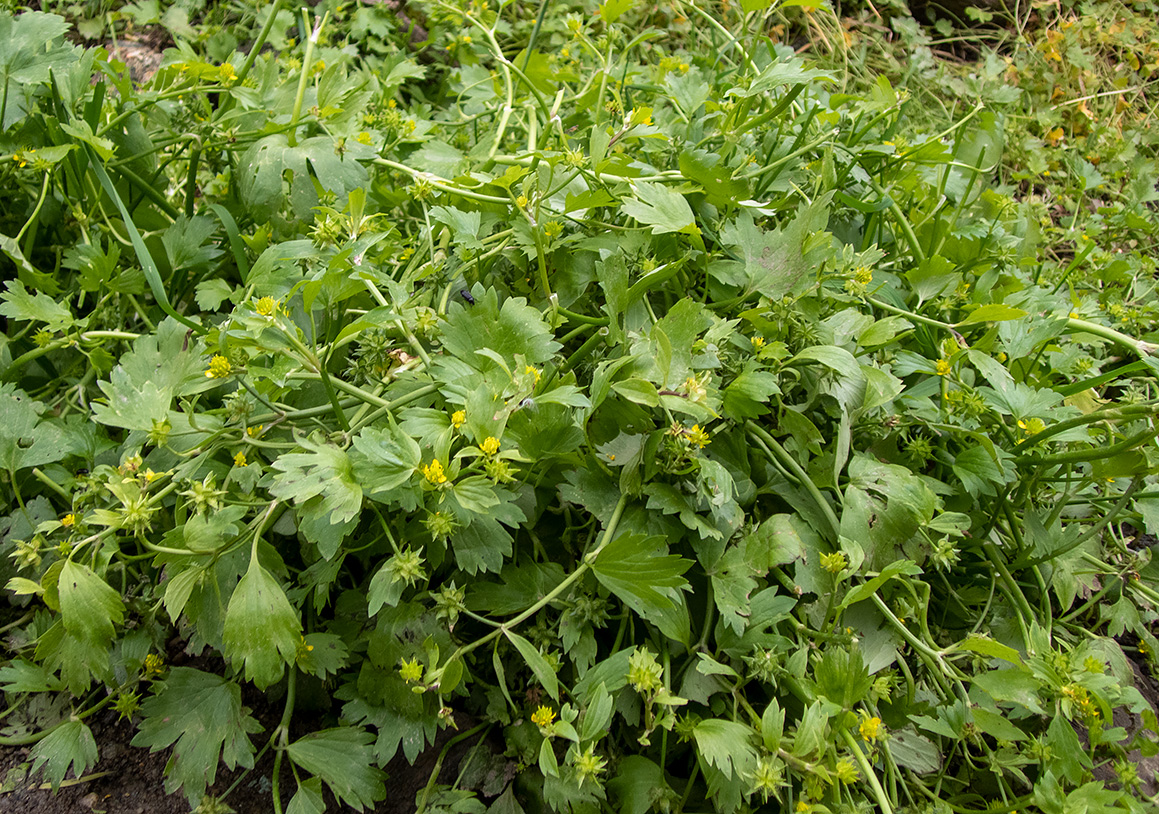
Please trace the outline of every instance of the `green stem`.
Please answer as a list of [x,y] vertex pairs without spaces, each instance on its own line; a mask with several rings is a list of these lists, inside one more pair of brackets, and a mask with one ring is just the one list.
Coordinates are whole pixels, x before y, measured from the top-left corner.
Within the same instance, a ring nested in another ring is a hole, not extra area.
[[1105,326],[1079,319],[1069,318],[1067,322],[1068,333],[1087,333],[1105,339],[1130,351],[1143,358],[1153,356],[1159,349],[1159,345],[1140,340]]
[[310,31],[309,20],[309,11],[303,7],[301,13],[305,31],[309,31],[301,72],[290,119],[290,128],[288,132],[288,140],[289,146],[293,147],[297,145],[296,128],[300,115],[306,89],[310,74],[312,56],[322,28],[330,12],[325,12],[322,17],[317,19],[312,31]]
[[[37,219],[46,199],[50,184],[52,173],[46,172],[43,180],[41,192],[36,205],[29,218],[14,238],[14,242],[18,244],[26,233]],[[30,254],[31,247],[26,247],[24,251],[26,256]]]
[[1128,451],[1156,437],[1156,430],[1149,428],[1116,444],[1106,447],[1080,450],[1049,456],[1038,457],[1030,455],[1015,457],[1015,464],[1025,465],[1037,468],[1105,459],[1117,454]]
[[522,613],[485,636],[469,644],[460,646],[447,662],[462,657],[481,646],[513,629],[553,601],[567,590],[589,570],[601,552],[610,542],[616,531],[628,501],[628,495],[621,496],[596,548],[586,554],[578,568],[544,597]]
[[872,767],[851,734],[848,729],[842,729],[841,734],[843,740],[866,777],[878,805],[878,809],[881,814],[892,814],[892,806]]
[[828,501],[798,462],[767,432],[753,421],[747,421],[746,427],[775,457],[780,464],[786,467],[809,493],[831,527],[834,541],[840,536],[840,522]]
[[282,810],[279,784],[281,762],[289,742],[289,725],[295,705],[297,671],[296,667],[291,667],[288,678],[286,702],[281,720],[274,734],[280,742],[276,748],[271,783],[274,808],[275,814],[281,814]]
[[276,21],[277,16],[281,8],[283,0],[275,0],[269,8],[269,15],[244,62],[240,71],[238,71],[234,86],[241,86],[244,82],[253,65],[255,60],[268,38]]

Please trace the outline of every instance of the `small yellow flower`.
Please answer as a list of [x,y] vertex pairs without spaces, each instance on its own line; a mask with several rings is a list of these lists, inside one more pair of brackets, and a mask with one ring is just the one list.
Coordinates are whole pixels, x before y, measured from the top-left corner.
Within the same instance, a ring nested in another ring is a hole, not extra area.
[[415,683],[422,679],[423,669],[417,658],[409,660],[403,659],[400,667],[398,671],[401,678],[408,683]]
[[259,299],[255,307],[258,314],[265,317],[270,317],[275,315],[279,305],[278,301],[272,297],[266,296]]
[[234,457],[233,462],[234,466],[239,467],[245,467],[247,464],[247,459],[245,453],[239,451]]
[[481,447],[482,451],[487,455],[492,456],[496,454],[500,447],[500,441],[491,435],[482,442]]
[[232,64],[227,62],[222,64],[219,68],[218,71],[220,81],[224,83],[235,81],[238,79]]
[[75,514],[70,513],[63,517],[60,521],[61,525],[65,527],[73,527],[75,524]]
[[260,436],[261,433],[265,425],[259,425],[255,426],[247,427],[246,432],[247,436],[252,438]]
[[226,378],[232,373],[232,366],[228,359],[221,355],[215,355],[211,360],[205,375],[209,378]]
[[161,655],[154,653],[149,653],[145,658],[144,665],[146,677],[151,677],[155,675],[159,675],[163,672],[164,666],[164,661]]
[[859,730],[862,740],[869,742],[875,741],[881,733],[882,723],[879,717],[874,716],[870,717],[864,717],[860,725]]
[[420,467],[420,471],[429,483],[437,486],[446,483],[447,479],[444,468],[439,460],[435,459],[428,465]]
[[539,707],[531,717],[533,723],[542,728],[546,728],[552,724],[556,716],[555,711],[550,707],[544,705]]
[[1031,436],[1043,431],[1046,427],[1045,422],[1040,418],[1030,418],[1032,419],[1020,420],[1017,423],[1018,427],[1023,430],[1027,436]]
[[466,420],[466,414],[464,410],[458,410],[453,413],[451,417],[451,423],[454,428],[457,429],[461,428],[464,424]]
[[951,363],[943,358],[936,361],[935,373],[940,376],[946,376],[951,372],[952,368]]
[[872,282],[873,276],[872,269],[865,266],[861,266],[856,269],[853,276],[855,283],[862,286],[867,286]]
[[560,235],[563,230],[563,226],[557,221],[550,221],[544,225],[544,233],[549,238],[554,238]]
[[370,133],[365,131],[362,131],[357,135],[356,140],[358,143],[366,145],[373,145],[373,139]]
[[696,424],[691,429],[687,430],[685,434],[689,441],[702,449],[711,443],[711,436],[709,432]]
[[766,345],[766,341],[763,337],[759,336],[755,336],[750,339],[752,346],[755,351],[759,351]]
[[529,203],[529,200],[527,196],[522,194],[516,198],[516,205],[522,209],[526,209]]
[[525,365],[524,374],[532,376],[535,384],[539,383],[542,374],[538,369],[530,365]]

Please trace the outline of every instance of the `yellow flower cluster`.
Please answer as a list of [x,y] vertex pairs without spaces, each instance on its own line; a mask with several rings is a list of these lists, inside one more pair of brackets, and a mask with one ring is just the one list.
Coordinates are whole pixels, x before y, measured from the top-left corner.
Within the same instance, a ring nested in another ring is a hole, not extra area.
[[444,468],[439,460],[435,459],[429,465],[421,466],[420,471],[429,483],[437,486],[446,483],[447,479]]
[[226,378],[232,373],[232,366],[228,359],[221,355],[215,355],[211,360],[205,374],[209,378]]
[[869,742],[876,741],[881,734],[882,726],[881,718],[874,716],[869,717],[864,717],[859,728],[859,732],[862,740]]
[[542,705],[532,714],[531,719],[533,723],[542,728],[546,728],[552,724],[556,716],[555,711],[550,707]]
[[464,410],[458,410],[453,413],[451,417],[451,423],[454,428],[457,429],[461,428],[465,423],[466,419],[466,414]]
[[496,438],[492,436],[488,436],[481,444],[481,449],[486,455],[493,456],[499,451],[500,445],[500,441]]

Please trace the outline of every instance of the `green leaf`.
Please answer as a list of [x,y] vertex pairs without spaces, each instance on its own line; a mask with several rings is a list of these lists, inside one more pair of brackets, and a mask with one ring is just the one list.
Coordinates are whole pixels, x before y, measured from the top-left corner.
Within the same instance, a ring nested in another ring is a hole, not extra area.
[[878,575],[863,583],[851,589],[846,595],[839,607],[844,608],[869,598],[885,583],[897,576],[912,576],[922,573],[922,569],[913,562],[908,560],[901,560],[890,564],[880,571]]
[[154,685],[154,695],[142,703],[139,731],[132,741],[133,746],[148,747],[155,752],[173,745],[173,752],[165,768],[165,791],[170,794],[180,788],[192,805],[197,805],[207,787],[215,783],[219,762],[231,770],[239,767],[252,768],[254,748],[248,735],[263,729],[242,704],[240,686],[225,678],[188,667],[174,667],[164,681]]
[[932,741],[907,728],[890,733],[889,747],[891,755],[898,764],[920,775],[934,773],[942,768],[942,754]]
[[953,470],[960,480],[968,493],[973,496],[986,495],[996,495],[996,488],[1003,485],[1013,478],[1012,467],[1007,462],[1010,457],[1005,451],[993,446],[989,450],[985,445],[969,446],[959,454],[953,463]]
[[295,662],[301,631],[301,622],[298,614],[290,604],[278,583],[258,562],[257,556],[253,556],[248,570],[235,589],[226,612],[223,635],[224,653],[231,662],[243,662],[246,678],[262,689],[281,679],[286,665]]
[[11,472],[61,460],[73,451],[64,433],[56,423],[40,420],[46,406],[10,384],[0,385],[0,467]]
[[104,646],[110,642],[114,633],[114,625],[122,623],[124,615],[124,606],[119,593],[86,566],[67,560],[60,573],[58,585],[60,608],[65,628],[72,635],[93,645]]
[[336,674],[348,663],[348,649],[340,636],[328,633],[316,632],[305,636],[297,656],[297,666],[304,672],[321,679]]
[[441,325],[443,347],[447,352],[483,372],[495,368],[494,362],[476,353],[480,349],[489,349],[503,358],[512,372],[523,373],[522,369],[514,371],[516,355],[522,355],[524,364],[538,366],[552,358],[561,346],[553,338],[539,311],[532,307],[522,298],[507,298],[500,307],[498,293],[493,289],[484,289],[477,284],[472,292],[476,303],[471,307],[455,301],[449,308],[446,319]]
[[645,814],[654,810],[653,806],[665,800],[670,804],[678,798],[668,784],[664,772],[656,763],[641,755],[628,755],[619,762],[617,776],[608,781],[608,787],[618,799],[619,805],[617,810],[623,814]]
[[694,234],[698,232],[692,210],[683,195],[657,183],[641,182],[634,184],[635,198],[625,198],[621,204],[621,209],[629,216],[634,218],[642,224],[651,227],[652,234],[661,234],[675,232],[683,232]]
[[43,768],[43,775],[56,793],[67,772],[72,769],[74,777],[80,778],[88,768],[96,764],[98,757],[98,749],[92,733],[86,724],[78,720],[69,720],[51,732],[34,746],[28,757],[32,760],[31,775]]
[[516,648],[529,666],[539,682],[553,699],[558,701],[559,695],[559,687],[556,674],[538,649],[525,638],[511,631],[504,631],[507,637]]
[[350,458],[357,481],[371,498],[391,501],[394,492],[411,481],[422,460],[421,449],[411,436],[401,430],[392,422],[390,426],[382,429],[365,428],[352,441],[355,451]]
[[1019,666],[1023,664],[1021,657],[1017,650],[992,639],[980,637],[968,637],[957,644],[954,648],[978,653],[993,658],[999,658]]
[[800,208],[795,218],[782,229],[767,231],[757,226],[751,214],[745,210],[733,224],[725,226],[721,232],[721,239],[726,243],[739,249],[744,263],[744,279],[740,283],[748,294],[755,293],[777,300],[784,296],[801,294],[813,284],[815,275],[814,249],[806,246],[813,234],[825,228],[829,219],[830,195],[821,195],[810,204]]
[[327,443],[306,438],[298,438],[299,444],[309,452],[284,454],[274,461],[273,468],[278,471],[270,488],[271,493],[280,499],[300,505],[317,496],[322,496],[321,513],[329,515],[331,524],[344,523],[358,515],[362,505],[362,489],[355,479],[350,460],[342,450]]
[[634,0],[607,0],[599,6],[599,14],[607,24],[613,23],[621,16],[632,7]]
[[980,674],[973,678],[973,683],[985,691],[996,701],[1002,702],[1007,701],[1016,703],[1038,714],[1044,714],[1038,696],[1039,682],[1033,675],[1021,669],[1012,668],[995,670]]
[[287,746],[287,754],[296,765],[322,779],[330,788],[339,800],[359,811],[386,797],[385,774],[377,768],[373,748],[374,736],[360,728],[344,726],[312,733]]
[[954,327],[958,327],[987,322],[997,322],[1018,319],[1027,316],[1027,312],[1014,307],[1002,304],[988,304],[983,305],[971,312],[967,318],[957,323]]
[[74,320],[70,311],[43,292],[29,293],[22,282],[18,280],[10,280],[6,286],[6,291],[0,295],[0,315],[19,321],[35,321],[44,322],[50,331],[63,331],[73,324]]
[[311,777],[299,783],[295,794],[287,807],[286,814],[326,814],[326,805],[322,790],[321,780],[317,777]]
[[756,751],[751,743],[753,732],[750,728],[737,722],[720,718],[709,718],[699,722],[693,731],[693,736],[700,754],[708,764],[718,769],[728,777],[743,777],[751,773],[757,759]]
[[636,612],[647,615],[646,610],[672,608],[675,593],[689,584],[681,575],[691,567],[691,561],[669,553],[662,538],[633,534],[622,534],[606,546],[590,565],[598,580]]

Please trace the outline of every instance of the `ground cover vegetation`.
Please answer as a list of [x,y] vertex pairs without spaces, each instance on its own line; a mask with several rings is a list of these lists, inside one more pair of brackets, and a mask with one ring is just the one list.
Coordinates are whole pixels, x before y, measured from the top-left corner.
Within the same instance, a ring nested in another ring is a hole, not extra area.
[[[301,813],[372,806],[387,793],[382,767],[398,753],[413,761],[448,726],[474,747],[453,784],[433,776],[414,803],[421,812],[750,811],[1112,812],[1154,810],[1134,761],[1158,753],[1155,714],[1134,684],[1155,660],[1157,489],[1154,73],[1159,67],[1159,35],[1151,3],[1028,4],[916,21],[902,5],[845,9],[795,2],[417,3],[221,4],[66,2],[0,12],[0,249],[6,257],[0,348],[0,575],[6,584],[0,744],[32,744],[32,765],[54,786],[98,762],[90,717],[109,708],[137,724],[133,746],[169,753],[166,786],[200,812],[228,811],[229,790],[209,792],[221,768],[249,767],[268,750],[293,769],[294,788],[272,786],[271,810]],[[158,71],[138,85],[114,54],[144,30],[172,38]],[[285,714],[266,732],[241,701],[243,684],[261,689]],[[291,740],[290,723],[307,714],[319,729]],[[199,658],[174,667],[174,647]]]

